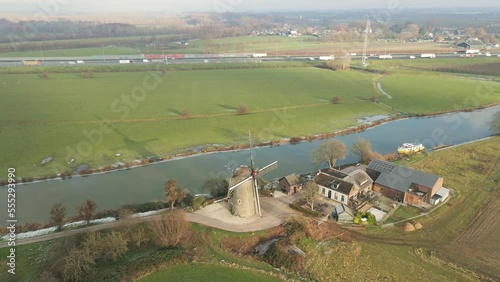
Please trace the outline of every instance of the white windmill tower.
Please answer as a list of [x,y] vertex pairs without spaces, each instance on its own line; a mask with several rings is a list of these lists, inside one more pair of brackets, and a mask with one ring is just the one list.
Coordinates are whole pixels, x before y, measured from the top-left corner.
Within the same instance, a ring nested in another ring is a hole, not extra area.
[[262,216],[258,191],[257,179],[266,173],[277,168],[277,161],[274,162],[260,169],[256,168],[254,164],[252,143],[250,134],[249,132],[250,142],[250,158],[251,156],[250,166],[241,166],[235,169],[231,178],[229,185],[228,194],[227,198],[230,200],[232,213],[237,216],[245,218],[258,216],[258,217]]

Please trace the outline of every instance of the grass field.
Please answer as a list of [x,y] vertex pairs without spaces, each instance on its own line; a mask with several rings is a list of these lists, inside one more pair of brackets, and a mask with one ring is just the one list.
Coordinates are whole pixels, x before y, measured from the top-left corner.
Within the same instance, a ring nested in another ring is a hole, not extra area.
[[[80,164],[95,167],[152,156],[166,156],[180,149],[209,144],[235,145],[247,142],[248,129],[252,131],[256,142],[260,142],[325,133],[355,125],[359,117],[396,113],[380,105],[371,102],[370,98],[378,93],[374,84],[382,76],[366,72],[336,72],[312,67],[269,68],[251,69],[170,71],[165,75],[155,72],[96,72],[94,79],[82,79],[78,73],[51,73],[48,67],[49,79],[43,80],[36,74],[4,74],[0,79],[1,90],[0,97],[6,106],[0,113],[0,153],[2,163],[15,167],[28,177],[75,169]],[[382,81],[382,86],[394,99],[379,96],[379,101],[405,113],[420,114],[482,106],[500,101],[499,82],[465,79],[453,75],[405,69],[393,62],[388,62],[389,72]],[[248,106],[249,114],[238,116],[237,111],[241,104]],[[46,166],[39,165],[42,159],[53,156],[55,161]],[[333,105],[329,102],[334,95],[340,97],[340,104]],[[421,62],[406,60],[405,66],[411,67]],[[76,162],[66,165],[72,157]],[[188,119],[183,119],[183,112],[187,113]],[[114,156],[120,152],[120,159]],[[270,63],[275,67],[280,63]],[[448,60],[454,64],[457,60]]]
[[[137,49],[133,48],[112,46],[107,46],[103,48],[92,47],[88,48],[71,48],[61,49],[43,50],[43,57],[67,57],[90,56],[102,56],[104,50],[104,55],[131,55],[140,53]],[[41,58],[41,53],[39,49],[34,51],[12,52],[8,52],[0,53],[0,57],[6,58],[13,57],[28,57]]]
[[248,270],[237,269],[233,268],[216,265],[207,265],[195,264],[193,265],[184,265],[172,267],[158,272],[139,280],[142,282],[158,282],[162,281],[181,282],[192,282],[205,281],[209,282],[214,281],[234,281],[249,282],[260,281],[264,282],[281,281],[280,279],[271,276]]
[[385,220],[383,224],[396,222],[402,220],[416,216],[420,215],[420,210],[417,208],[410,206],[405,206],[401,205],[403,206],[398,207],[396,211],[386,220]]
[[452,109],[457,110],[467,108],[475,108],[482,105],[491,104],[500,101],[500,82],[458,78],[452,75],[422,71],[420,72],[404,72],[400,72],[391,74],[385,77],[381,83],[383,90],[393,97],[393,99],[389,99],[384,96],[381,98],[383,102],[403,112],[410,114],[444,111]]
[[[170,72],[164,77],[156,77],[163,80],[157,87],[150,88],[146,97],[128,102],[122,96],[130,96],[135,87],[143,85],[143,79],[148,78],[148,84],[154,83],[156,78],[146,73],[100,73],[93,79],[81,79],[77,74],[54,74],[47,80],[43,80],[34,75],[7,75],[2,77],[4,89],[0,96],[10,107],[1,112],[1,148],[2,162],[35,175],[54,171],[50,165],[43,167],[39,165],[43,158],[53,155],[54,161],[64,164],[72,157],[78,159],[73,165],[80,163],[96,166],[116,162],[115,153],[120,152],[123,158],[129,160],[155,155],[165,155],[178,149],[205,144],[233,144],[246,142],[249,129],[253,131],[256,141],[266,141],[327,132],[356,124],[356,119],[362,116],[391,113],[368,100],[373,95],[372,82],[374,75],[351,72],[334,72],[311,68],[293,69],[274,69],[215,71]],[[90,133],[97,142],[100,129],[101,120],[112,120],[113,132],[103,134],[103,138],[92,146],[92,152],[80,159],[68,152],[69,148],[77,149],[81,142],[91,141],[86,137]],[[248,106],[250,115],[237,115],[236,110],[241,103]],[[179,114],[185,107],[191,114],[193,119],[183,120]],[[333,105],[328,101],[334,96],[340,96],[341,104]]]
[[[105,55],[117,55],[143,53],[182,53],[186,54],[209,53],[243,53],[266,52],[270,55],[278,53],[278,55],[298,53],[305,54],[327,54],[349,52],[361,52],[363,48],[363,42],[325,42],[313,36],[304,36],[297,38],[278,36],[250,36],[232,37],[209,40],[196,40],[185,46],[174,43],[174,39],[168,40],[172,35],[155,36],[160,40],[166,39],[171,42],[166,46],[167,50],[160,49],[156,50],[145,47],[146,42],[150,37],[142,36],[107,38],[95,38],[74,40],[44,41],[36,42],[43,47],[44,56],[73,56],[102,55],[102,50],[96,44],[105,45]],[[450,52],[455,50],[447,44],[431,43],[409,43],[387,42],[370,42],[368,53],[392,53],[413,51],[417,53],[424,52]],[[32,52],[0,52],[0,57],[39,57],[40,51],[34,47]],[[57,48],[57,46],[65,46],[78,44],[78,47],[87,44],[93,48]],[[11,49],[10,45],[0,44],[0,49]],[[137,42],[131,44],[132,40]]]
[[[191,41],[189,45],[180,47],[175,45],[171,45],[178,48],[170,50],[173,53],[240,53],[267,52],[270,56],[276,52],[279,54],[290,54],[295,52],[315,54],[328,54],[342,52],[361,52],[363,48],[363,42],[330,42],[325,42],[313,36],[302,36],[297,38],[293,38],[280,36],[244,36],[240,37],[232,37],[210,40]],[[452,50],[447,44],[429,43],[398,43],[376,42],[370,42],[368,53],[399,52],[413,50],[416,52],[422,52],[432,50],[441,50],[441,52],[449,52]]]

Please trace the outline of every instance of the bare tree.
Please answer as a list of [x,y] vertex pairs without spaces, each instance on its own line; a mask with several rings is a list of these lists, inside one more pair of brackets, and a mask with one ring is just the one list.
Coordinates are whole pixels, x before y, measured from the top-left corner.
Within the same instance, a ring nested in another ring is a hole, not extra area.
[[347,149],[344,143],[335,139],[326,140],[321,143],[319,147],[313,150],[311,154],[312,161],[315,165],[319,165],[326,162],[331,169],[335,164],[337,159],[343,159],[346,157]]
[[88,226],[93,218],[95,214],[96,208],[96,204],[93,200],[89,199],[87,199],[78,209],[78,217],[86,221]]
[[73,248],[69,253],[63,260],[62,272],[62,276],[65,281],[78,281],[82,279],[84,274],[88,272],[96,262],[95,263],[96,257],[91,254],[88,249],[84,248]]
[[128,250],[127,246],[128,242],[126,237],[120,232],[116,231],[112,231],[112,232],[108,234],[104,237],[103,244],[105,250],[102,254],[104,259],[108,260],[115,261],[120,257],[125,254]]
[[317,194],[319,190],[319,186],[315,183],[312,181],[310,181],[306,183],[303,189],[304,197],[307,203],[308,203],[311,208],[311,210],[314,210],[314,206],[317,198]]
[[49,74],[46,72],[44,72],[39,75],[40,78],[45,80],[49,78]]
[[145,243],[149,241],[150,239],[144,228],[144,227],[141,226],[136,228],[130,233],[129,237],[132,243],[139,248],[143,242],[144,243]]
[[165,184],[165,191],[166,199],[171,205],[171,209],[174,209],[174,206],[176,202],[180,202],[187,196],[188,192],[188,191],[181,189],[177,187],[177,182],[173,179],[169,179]]
[[184,217],[184,213],[180,211],[175,211],[177,212],[162,215],[160,219],[152,221],[148,223],[151,233],[152,233],[154,242],[159,245],[165,247],[174,247],[180,244],[189,237],[189,226],[186,221]]
[[67,212],[65,207],[61,204],[54,204],[51,209],[50,214],[50,219],[49,221],[51,225],[53,225],[57,226],[57,230],[62,230],[64,223],[66,219],[66,214]]
[[191,118],[191,114],[189,110],[190,109],[185,108],[183,110],[182,108],[181,115],[183,119],[189,119]]
[[237,113],[240,115],[248,114],[249,111],[247,106],[245,104],[241,104],[238,109]]
[[373,151],[372,148],[371,144],[366,140],[361,138],[359,138],[355,143],[351,149],[352,150],[350,151],[359,156],[362,163],[368,163],[375,159],[383,159],[383,157],[380,153],[376,152]]

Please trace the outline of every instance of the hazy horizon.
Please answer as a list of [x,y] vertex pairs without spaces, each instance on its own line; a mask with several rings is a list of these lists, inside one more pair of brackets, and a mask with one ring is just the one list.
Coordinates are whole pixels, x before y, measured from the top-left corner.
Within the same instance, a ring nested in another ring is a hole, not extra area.
[[500,7],[497,1],[486,0],[468,1],[463,0],[447,1],[422,0],[417,2],[413,0],[354,0],[341,3],[329,0],[311,0],[307,2],[292,0],[276,0],[271,2],[264,0],[186,0],[181,2],[172,0],[144,0],[139,2],[130,0],[106,0],[105,2],[96,0],[56,0],[50,1],[28,0],[0,0],[0,4],[4,13],[25,13],[49,11],[53,14],[78,13],[100,13],[149,12],[174,13],[185,12],[242,12],[253,11],[257,12],[274,11],[310,11],[344,9],[381,9],[396,10],[412,8],[465,8]]

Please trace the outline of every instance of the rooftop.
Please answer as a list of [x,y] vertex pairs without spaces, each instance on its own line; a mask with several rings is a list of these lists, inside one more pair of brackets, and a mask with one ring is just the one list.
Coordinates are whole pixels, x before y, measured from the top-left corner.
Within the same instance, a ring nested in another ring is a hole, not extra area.
[[408,191],[411,187],[412,183],[427,187],[433,187],[439,178],[438,176],[424,172],[400,166],[395,164],[380,160],[373,160],[368,166],[367,168],[381,173],[379,177],[375,181],[375,183],[385,186],[398,191],[404,192]]
[[343,194],[348,195],[349,195],[352,190],[354,186],[354,184],[334,177],[323,173],[319,173],[314,179],[314,182],[319,185],[336,191]]
[[285,178],[289,185],[292,186],[300,184],[300,182],[296,175],[294,174],[290,174],[292,175],[289,175],[285,177],[282,178]]

